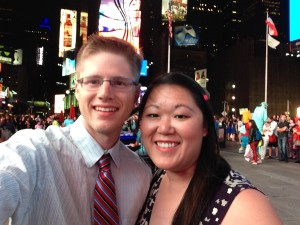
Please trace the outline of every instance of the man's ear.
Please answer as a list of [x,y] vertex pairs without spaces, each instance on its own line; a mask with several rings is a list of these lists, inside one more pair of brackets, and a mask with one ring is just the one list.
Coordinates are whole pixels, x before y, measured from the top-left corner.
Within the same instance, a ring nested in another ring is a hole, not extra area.
[[78,83],[76,81],[75,86],[75,96],[78,101]]

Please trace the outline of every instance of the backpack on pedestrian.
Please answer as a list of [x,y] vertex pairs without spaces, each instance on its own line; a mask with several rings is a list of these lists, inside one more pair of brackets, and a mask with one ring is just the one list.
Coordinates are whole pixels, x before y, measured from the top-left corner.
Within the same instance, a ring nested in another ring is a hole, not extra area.
[[262,140],[262,136],[261,132],[257,129],[256,128],[255,135],[255,140],[258,141]]
[[262,146],[263,145],[263,141],[261,132],[257,129],[256,128],[255,136],[255,140],[258,141],[258,147]]

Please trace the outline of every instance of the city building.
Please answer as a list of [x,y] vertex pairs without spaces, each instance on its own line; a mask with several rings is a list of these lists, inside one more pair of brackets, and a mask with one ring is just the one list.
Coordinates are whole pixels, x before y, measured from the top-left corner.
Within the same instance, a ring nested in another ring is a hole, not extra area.
[[[171,27],[166,16],[166,5],[169,0],[142,0],[140,8],[142,13],[140,31],[140,45],[148,64],[147,76],[141,77],[141,82],[145,87],[156,75],[166,72],[168,68],[172,71],[181,71],[195,78],[195,72],[201,70],[207,71],[207,89],[216,114],[220,114],[224,108],[223,102],[227,102],[227,114],[238,114],[240,109],[247,108],[252,111],[256,105],[265,100],[266,30],[265,18],[267,9],[278,30],[280,45],[275,49],[268,48],[268,66],[267,101],[269,105],[268,112],[276,114],[286,111],[291,111],[295,115],[294,109],[300,105],[300,99],[296,96],[299,70],[299,58],[285,57],[289,48],[288,35],[288,2],[283,0],[252,0],[248,1],[238,0],[206,0],[172,1],[187,9],[183,17],[174,14]],[[68,101],[68,105],[73,104],[75,98],[70,85],[73,82],[69,73],[64,71],[65,59],[73,60],[77,50],[81,45],[83,40],[80,32],[81,16],[83,12],[88,14],[87,29],[87,35],[98,31],[100,0],[79,1],[64,0],[58,1],[44,2],[36,12],[33,1],[21,2],[7,2],[0,7],[0,51],[7,52],[22,54],[22,63],[17,65],[10,63],[1,63],[0,78],[4,87],[8,87],[16,93],[16,99],[20,102],[34,106],[32,102],[37,101],[49,102],[53,111],[54,95],[69,93],[65,96]],[[77,17],[76,24],[76,44],[64,55],[60,54],[59,38],[61,23],[61,8],[76,12]],[[169,37],[170,27],[173,35],[171,39]],[[174,12],[175,14],[177,5],[175,5]]]

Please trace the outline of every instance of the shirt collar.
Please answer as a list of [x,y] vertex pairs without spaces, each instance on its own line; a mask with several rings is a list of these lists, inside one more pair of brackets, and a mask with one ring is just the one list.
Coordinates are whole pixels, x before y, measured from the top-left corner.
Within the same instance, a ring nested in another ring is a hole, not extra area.
[[101,157],[105,152],[109,152],[111,155],[113,161],[118,168],[120,164],[120,146],[121,142],[119,139],[117,142],[113,147],[107,150],[104,150],[95,140],[88,132],[84,126],[83,121],[83,117],[81,114],[76,121],[70,126],[70,134],[72,138],[74,143],[77,147],[81,153],[87,166],[92,167]]

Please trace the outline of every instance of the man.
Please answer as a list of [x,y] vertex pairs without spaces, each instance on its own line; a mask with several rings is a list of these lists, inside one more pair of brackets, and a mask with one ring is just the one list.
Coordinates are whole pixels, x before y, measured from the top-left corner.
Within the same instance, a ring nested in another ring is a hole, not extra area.
[[152,175],[151,170],[137,155],[120,142],[119,137],[124,121],[129,117],[139,96],[140,85],[138,85],[139,75],[142,58],[132,45],[121,39],[91,35],[87,43],[78,51],[76,68],[77,80],[75,87],[75,92],[79,105],[81,116],[72,124],[66,127],[50,126],[45,130],[23,130],[18,132],[7,141],[0,144],[0,224],[3,224],[11,216],[13,224],[32,225],[37,224],[60,225],[75,224],[81,225],[94,224],[94,191],[99,169],[97,163],[104,153],[111,153],[111,172],[114,180],[119,220],[119,224],[131,225],[135,223],[139,212],[146,197]]
[[74,123],[74,120],[69,116],[71,115],[67,115],[67,118],[64,120],[63,125],[64,127],[65,125],[65,127],[70,125]]
[[286,115],[282,113],[280,117],[280,119],[277,125],[276,132],[277,130],[277,135],[279,155],[279,161],[283,161],[288,162],[288,154],[287,143],[289,128],[289,124],[287,121]]
[[276,132],[277,126],[277,121],[273,119],[275,118],[273,117],[268,117],[267,123],[268,121],[270,124],[270,132],[269,137],[268,150],[268,154],[267,158],[272,158],[272,151],[274,147],[275,153],[275,159],[279,160],[278,153],[278,149],[277,134],[277,130]]

